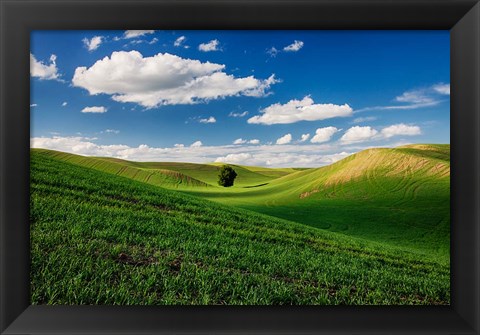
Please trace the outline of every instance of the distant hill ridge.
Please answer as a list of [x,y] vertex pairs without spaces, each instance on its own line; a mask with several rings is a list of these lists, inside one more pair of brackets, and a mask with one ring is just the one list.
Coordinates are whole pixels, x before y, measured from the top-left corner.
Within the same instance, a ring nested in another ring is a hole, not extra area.
[[[327,186],[349,182],[360,178],[389,177],[402,177],[415,176],[415,178],[444,178],[450,176],[450,144],[416,144],[392,148],[373,148],[364,150],[324,167],[306,169],[253,167],[231,164],[236,170],[239,176],[236,181],[236,186],[249,187],[263,184],[273,186],[295,181],[295,189],[301,189],[304,193],[309,188],[321,185]],[[54,158],[102,171],[159,186],[170,188],[183,188],[216,186],[218,167],[223,163],[205,164],[166,162],[137,162],[105,157],[92,157],[82,156],[45,149],[32,149],[41,151]]]
[[98,157],[81,156],[73,154],[44,149],[32,149],[36,152],[41,153],[52,158],[104,172],[129,178],[138,181],[158,186],[168,186],[173,188],[192,187],[207,187],[211,186],[206,183],[179,172],[166,169],[148,169],[136,166],[135,162],[131,162],[119,159]]

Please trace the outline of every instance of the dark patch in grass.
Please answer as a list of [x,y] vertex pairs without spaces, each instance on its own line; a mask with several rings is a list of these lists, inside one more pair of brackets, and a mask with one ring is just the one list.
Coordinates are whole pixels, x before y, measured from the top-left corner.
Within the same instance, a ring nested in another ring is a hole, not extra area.
[[182,257],[180,256],[176,258],[168,264],[169,266],[170,271],[174,273],[179,273],[181,268],[182,261]]
[[171,207],[168,206],[164,204],[153,204],[152,207],[158,210],[163,211],[167,211],[167,212],[172,210]]
[[245,186],[244,188],[252,188],[264,186],[270,184],[268,183],[263,183],[261,184],[249,186]]
[[106,198],[113,200],[124,202],[132,204],[137,204],[140,202],[136,199],[132,198],[127,198],[120,195],[115,194],[107,197]]
[[145,258],[136,259],[132,256],[128,255],[125,253],[120,253],[116,259],[117,262],[124,264],[136,266],[143,266],[152,265],[157,263],[157,260],[153,257],[152,256]]

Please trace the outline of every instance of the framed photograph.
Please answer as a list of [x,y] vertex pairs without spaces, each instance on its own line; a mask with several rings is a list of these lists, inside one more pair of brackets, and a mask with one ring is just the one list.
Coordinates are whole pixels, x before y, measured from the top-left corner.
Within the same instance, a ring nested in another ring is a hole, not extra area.
[[479,246],[480,4],[476,1],[346,2],[232,1],[99,1],[38,1],[2,1],[1,188],[1,278],[0,330],[2,334],[77,333],[331,333],[480,334]]

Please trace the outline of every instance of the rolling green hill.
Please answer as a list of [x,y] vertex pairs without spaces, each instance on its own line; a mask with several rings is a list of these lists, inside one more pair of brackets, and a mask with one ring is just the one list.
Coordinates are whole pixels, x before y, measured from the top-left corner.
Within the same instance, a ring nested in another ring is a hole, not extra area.
[[450,251],[450,145],[421,144],[394,148],[383,148],[369,149],[350,156],[329,166],[313,169],[274,169],[233,165],[238,175],[235,187],[227,188],[216,186],[217,170],[220,163],[202,164],[159,162],[134,162],[110,158],[86,157],[46,150],[33,149],[51,157],[86,167],[130,178],[150,184],[180,191],[184,193],[322,229],[401,247],[406,247],[412,250],[448,263]]
[[[98,166],[81,163],[44,150],[31,150],[31,294],[33,304],[111,304],[134,305],[193,304],[446,304],[450,301],[449,263],[411,250],[334,233],[247,210],[221,204],[139,181],[125,174],[115,175],[114,170],[99,171]],[[297,202],[329,199],[326,194],[318,192],[303,199],[296,196]],[[285,182],[278,179],[270,187],[274,189]],[[191,186],[191,189],[209,189],[215,187]],[[357,194],[361,190],[346,191],[345,194]],[[306,178],[307,172],[295,172]]]
[[[217,186],[219,167],[224,164],[201,164],[169,162],[137,162],[124,160],[115,158],[82,156],[50,150],[40,149],[31,149],[35,151],[40,151],[54,158],[101,171],[126,177],[150,184],[167,188],[178,189],[213,186]],[[235,188],[253,186],[268,182],[274,179],[296,171],[295,169],[273,169],[232,165],[235,169],[238,175],[235,183]]]
[[406,246],[423,253],[449,261],[450,227],[450,145],[413,145],[391,149],[383,148],[365,150],[326,167],[295,172],[271,181],[267,185],[249,189],[190,189],[185,192],[223,203],[286,219],[319,228],[399,246]]
[[97,157],[88,157],[50,150],[40,149],[31,149],[34,151],[53,158],[100,171],[129,178],[138,181],[153,185],[171,188],[185,188],[201,186],[208,187],[209,185],[204,182],[183,174],[177,171],[159,168],[155,169],[151,169],[138,166],[132,162],[116,159]]

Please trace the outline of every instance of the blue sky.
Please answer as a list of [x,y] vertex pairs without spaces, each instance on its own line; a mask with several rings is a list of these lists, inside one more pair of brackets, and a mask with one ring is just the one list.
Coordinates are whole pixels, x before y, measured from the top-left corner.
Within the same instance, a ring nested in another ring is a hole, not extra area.
[[31,38],[31,145],[84,155],[109,156],[132,160],[155,161],[222,162],[278,167],[291,166],[313,167],[329,164],[360,150],[371,147],[390,147],[412,143],[449,143],[450,123],[449,31],[172,31],[136,30],[132,31],[33,31]]

